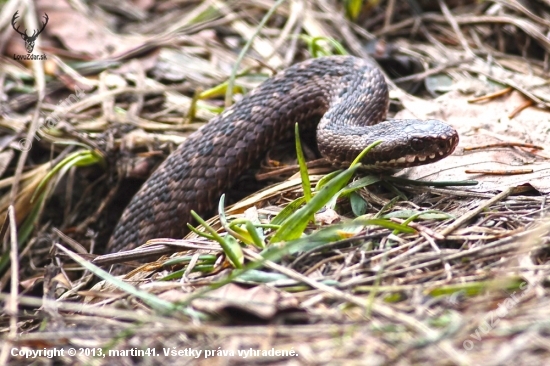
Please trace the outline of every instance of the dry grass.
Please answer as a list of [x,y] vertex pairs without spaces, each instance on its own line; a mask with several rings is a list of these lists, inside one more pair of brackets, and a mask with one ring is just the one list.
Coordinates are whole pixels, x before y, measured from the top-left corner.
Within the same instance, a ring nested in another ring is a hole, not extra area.
[[[75,1],[73,8],[39,0],[24,26],[32,29],[46,10],[51,20],[39,41],[49,61],[21,64],[9,56],[22,47],[22,40],[11,36],[11,16],[21,5],[9,0],[0,11],[0,28],[8,29],[0,39],[4,55],[0,60],[0,190],[0,208],[6,217],[0,282],[3,292],[1,363],[28,364],[28,359],[10,354],[14,348],[30,350],[57,349],[66,353],[55,358],[57,364],[316,364],[433,364],[458,365],[543,364],[550,356],[549,322],[550,294],[546,288],[550,267],[547,263],[550,223],[545,217],[548,190],[543,179],[534,191],[527,174],[522,184],[506,185],[506,178],[500,178],[500,189],[415,186],[409,182],[379,181],[357,191],[352,199],[339,199],[336,211],[325,209],[305,231],[309,236],[285,249],[273,244],[268,260],[261,261],[258,247],[248,244],[236,251],[246,262],[245,271],[234,270],[218,241],[191,234],[184,240],[157,240],[130,253],[97,257],[125,203],[154,165],[186,137],[222,109],[233,96],[219,85],[236,83],[235,93],[248,91],[275,71],[312,55],[312,37],[333,38],[351,54],[377,60],[392,80],[394,101],[391,114],[420,104],[411,94],[425,99],[419,106],[434,106],[443,90],[466,80],[492,99],[501,97],[496,90],[519,91],[527,108],[539,108],[547,123],[550,98],[547,88],[550,48],[548,34],[550,7],[547,1],[520,2],[496,1],[366,1],[358,14],[353,11],[354,2],[312,1],[206,1],[129,5],[125,1],[112,8]],[[251,195],[226,211],[228,221],[241,218],[266,225],[290,202],[304,195],[297,166],[263,167],[260,176],[281,181]],[[166,255],[127,274],[127,288],[92,265],[134,260],[144,253]],[[416,213],[431,211],[413,220],[410,234],[381,226],[352,223],[352,207],[365,210],[365,218],[400,224]],[[315,161],[308,166],[313,186],[331,169]],[[64,18],[80,24],[81,34],[55,20]],[[504,76],[480,70],[493,64],[509,73]],[[93,357],[94,352],[127,351],[119,356]],[[335,52],[328,42],[322,40],[316,52]],[[256,31],[257,35],[239,64],[239,54]],[[157,356],[132,356],[146,349],[156,349]],[[260,353],[271,349],[299,355],[287,356]],[[88,350],[73,357],[67,355],[69,348]],[[180,263],[165,262],[176,249]],[[243,359],[238,350],[260,350]],[[262,28],[257,26],[269,11],[274,12]],[[208,222],[226,233],[217,217]],[[36,364],[50,364],[54,361],[42,356]],[[180,350],[180,355],[165,355],[163,350]],[[189,355],[190,350],[203,352],[197,359]],[[532,153],[532,147],[515,147],[522,152]],[[247,233],[234,228],[247,243]]]

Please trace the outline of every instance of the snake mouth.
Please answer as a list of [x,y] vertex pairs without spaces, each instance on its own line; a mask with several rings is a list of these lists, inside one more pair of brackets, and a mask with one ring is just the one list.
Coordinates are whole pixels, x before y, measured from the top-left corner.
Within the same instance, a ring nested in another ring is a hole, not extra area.
[[431,163],[435,162],[442,159],[448,155],[441,151],[426,155],[407,155],[396,159],[392,159],[387,161],[377,161],[369,167],[376,168],[402,168],[409,167]]

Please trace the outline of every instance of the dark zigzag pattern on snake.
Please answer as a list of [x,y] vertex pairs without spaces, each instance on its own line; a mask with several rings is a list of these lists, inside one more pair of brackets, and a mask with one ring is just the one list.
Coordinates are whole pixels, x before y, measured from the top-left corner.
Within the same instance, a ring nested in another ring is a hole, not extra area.
[[186,223],[192,222],[190,211],[195,210],[200,216],[209,213],[217,204],[219,198],[251,164],[259,159],[271,148],[294,134],[294,125],[297,121],[302,129],[313,129],[317,125],[317,141],[320,153],[336,166],[346,166],[367,146],[377,140],[384,140],[361,161],[365,166],[379,170],[406,167],[434,162],[451,154],[458,143],[458,134],[453,128],[438,120],[385,120],[389,102],[388,88],[382,73],[367,61],[351,56],[332,56],[308,60],[294,65],[272,77],[190,136],[163,162],[143,185],[125,210],[107,247],[107,253],[134,248],[153,238],[182,238],[188,231]]

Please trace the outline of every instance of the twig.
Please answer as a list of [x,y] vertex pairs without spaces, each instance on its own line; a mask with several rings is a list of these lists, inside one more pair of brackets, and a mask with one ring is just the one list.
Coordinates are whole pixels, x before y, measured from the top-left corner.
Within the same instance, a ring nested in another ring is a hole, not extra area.
[[225,108],[229,107],[232,103],[232,99],[236,76],[241,62],[251,46],[254,40],[258,35],[267,22],[280,5],[282,5],[286,0],[278,0],[270,9],[265,15],[250,38],[247,41],[234,64],[231,74],[228,80],[228,84],[225,97]]
[[444,236],[449,234],[471,219],[476,216],[480,213],[486,208],[506,198],[514,191],[514,187],[510,187],[499,194],[490,199],[486,201],[475,209],[470,211],[456,220],[455,222],[444,229],[439,233]]
[[466,52],[470,54],[471,57],[475,57],[475,54],[469,46],[467,41],[464,36],[461,30],[446,4],[445,4],[444,0],[438,0],[441,9],[445,17],[453,29],[463,47]]

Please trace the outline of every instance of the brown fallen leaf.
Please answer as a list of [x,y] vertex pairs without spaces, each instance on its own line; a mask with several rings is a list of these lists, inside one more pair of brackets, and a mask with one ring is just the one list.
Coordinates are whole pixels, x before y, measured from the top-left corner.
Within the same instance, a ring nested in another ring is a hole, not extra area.
[[[235,284],[228,284],[228,285],[212,291],[199,298],[192,301],[192,306],[197,310],[212,314],[218,314],[222,313],[230,315],[233,314],[241,317],[236,321],[251,320],[241,318],[243,316],[251,316],[256,319],[269,320],[282,311],[298,310],[298,303],[297,299],[288,293],[280,292],[272,288],[265,286],[258,286],[247,289]],[[174,289],[159,295],[163,300],[172,301],[184,301],[190,295]]]
[[82,10],[70,6],[68,1],[40,0],[36,2],[37,14],[47,13],[49,17],[49,22],[44,32],[50,37],[56,37],[68,50],[81,57],[85,56],[96,60],[100,59],[115,58],[143,45],[147,40],[143,36],[131,35],[122,35],[116,34],[110,30],[109,18],[100,13],[87,14]]

